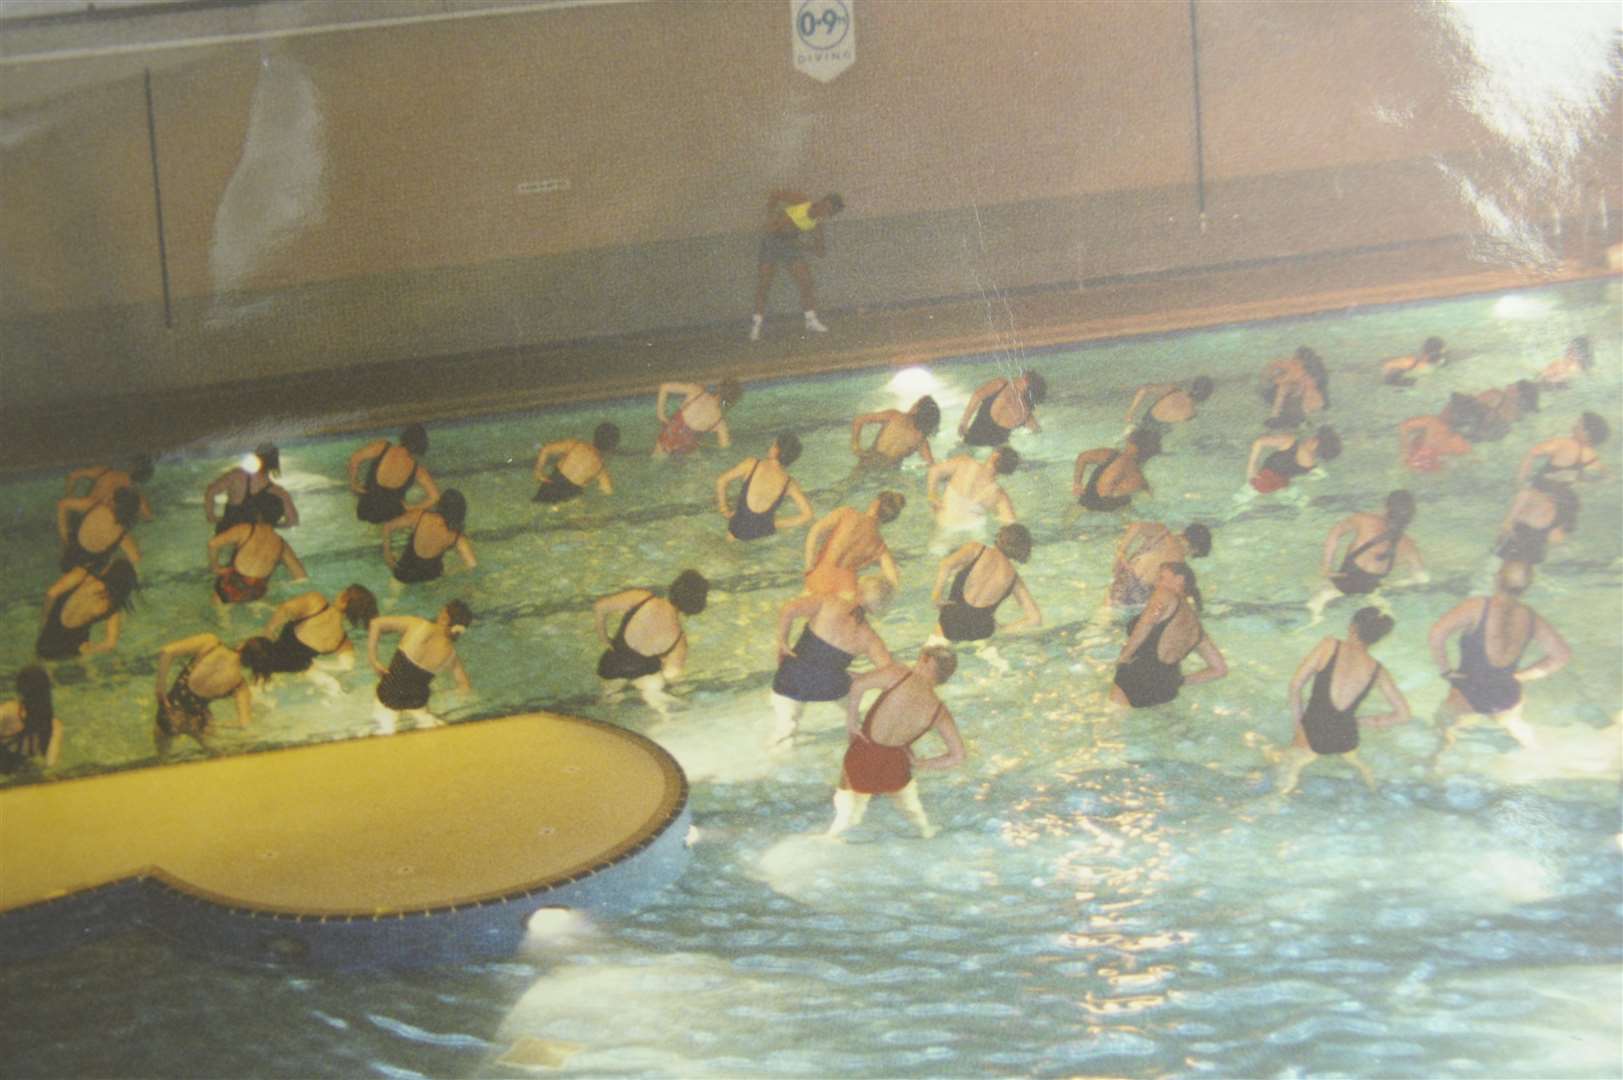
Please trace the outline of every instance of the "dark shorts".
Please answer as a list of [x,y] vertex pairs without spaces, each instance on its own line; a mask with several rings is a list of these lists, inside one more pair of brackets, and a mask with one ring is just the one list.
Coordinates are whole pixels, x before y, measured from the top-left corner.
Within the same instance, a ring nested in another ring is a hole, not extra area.
[[761,264],[786,264],[798,261],[803,261],[805,257],[799,235],[791,233],[770,232],[763,235],[759,246],[758,259]]

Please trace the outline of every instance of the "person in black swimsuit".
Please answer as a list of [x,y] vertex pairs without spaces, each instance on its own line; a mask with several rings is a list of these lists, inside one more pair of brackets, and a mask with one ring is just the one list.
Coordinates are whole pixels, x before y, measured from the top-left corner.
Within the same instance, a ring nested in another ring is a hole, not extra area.
[[1535,565],[1544,561],[1550,544],[1562,542],[1576,530],[1580,506],[1578,495],[1567,485],[1545,479],[1537,479],[1518,493],[1496,539],[1494,553],[1504,560]]
[[[1033,543],[1028,529],[1019,523],[1004,526],[997,534],[995,548],[970,541],[940,563],[931,599],[939,608],[937,634],[947,641],[955,643],[987,640],[997,633],[1012,634],[1041,627],[1042,614],[1014,566],[1028,561]],[[1023,612],[1023,618],[1000,627],[995,620],[996,608],[1012,594],[1017,597]],[[941,599],[942,585],[956,571],[946,600]],[[978,604],[970,601],[971,596],[982,602]]]
[[[376,597],[362,585],[352,583],[330,603],[321,592],[311,591],[279,604],[266,627],[266,636],[273,640],[272,667],[276,673],[294,674],[309,672],[318,656],[336,656],[342,658],[344,670],[353,665],[354,649],[341,624],[347,619],[351,627],[368,630],[371,622],[379,613]],[[332,693],[339,690],[336,681],[327,676],[322,682]],[[325,676],[324,671],[311,674]]]
[[[119,559],[98,575],[82,567],[69,571],[47,591],[43,622],[35,646],[37,656],[43,660],[64,660],[113,650],[118,643],[124,615],[133,608],[133,592],[137,583],[136,572],[129,562]],[[97,643],[90,643],[91,628],[104,620],[107,625],[104,639]]]
[[[1320,572],[1330,585],[1310,599],[1307,606],[1315,625],[1328,604],[1341,595],[1366,595],[1378,589],[1401,559],[1411,572],[1410,582],[1427,581],[1418,548],[1405,533],[1414,516],[1416,504],[1413,495],[1404,489],[1389,493],[1382,514],[1356,513],[1338,522],[1327,535],[1322,554]],[[1338,563],[1336,555],[1349,537],[1347,548]]]
[[140,552],[130,533],[140,514],[140,495],[134,489],[126,487],[114,493],[111,504],[89,504],[79,514],[76,508],[89,500],[61,500],[58,505],[57,528],[62,545],[59,567],[64,573],[79,566],[99,574],[122,552],[132,565],[140,564]]
[[[779,747],[792,741],[807,703],[844,701],[852,682],[847,669],[858,655],[866,655],[877,669],[891,665],[892,656],[870,622],[870,616],[881,615],[895,593],[888,580],[873,575],[860,581],[857,601],[835,596],[804,595],[788,601],[779,613],[776,636],[778,667],[773,680],[771,696],[776,723],[768,747]],[[803,618],[806,623],[791,649],[788,642],[792,625]]]
[[[780,529],[797,528],[810,522],[814,516],[812,508],[798,484],[785,470],[800,458],[802,447],[798,437],[786,431],[775,439],[765,459],[748,458],[718,477],[715,487],[718,511],[728,519],[728,532],[731,539],[748,541],[772,536]],[[760,489],[755,488],[758,472],[767,486],[765,490],[778,492],[763,510],[751,509],[752,501],[759,503]],[[774,515],[786,496],[795,503],[799,511],[796,516],[779,524]],[[734,480],[743,480],[736,503],[730,509],[727,502],[728,487]],[[752,490],[758,498],[751,500]]]
[[[399,518],[408,508],[404,500],[410,488],[416,483],[422,490],[425,497],[408,509],[421,510],[431,508],[439,498],[439,492],[430,474],[419,462],[430,446],[423,424],[413,423],[402,430],[398,446],[379,438],[355,451],[348,461],[349,488],[358,496],[356,512],[357,519],[373,524],[382,524]],[[360,478],[363,465],[367,468],[364,483]],[[385,483],[379,474],[386,474],[390,481]]]
[[[1289,702],[1295,725],[1295,739],[1290,747],[1280,752],[1266,747],[1263,752],[1279,767],[1275,787],[1279,794],[1289,794],[1297,788],[1302,770],[1321,756],[1338,756],[1352,766],[1371,790],[1376,787],[1373,774],[1357,755],[1360,726],[1382,728],[1407,723],[1410,717],[1409,705],[1387,670],[1370,656],[1367,649],[1383,639],[1394,626],[1392,618],[1373,607],[1362,608],[1352,617],[1346,641],[1325,638],[1305,657],[1290,683]],[[1376,716],[1358,717],[1358,710],[1367,695],[1378,686],[1390,705],[1390,711]],[[1301,692],[1311,677],[1312,687],[1305,705]]]
[[[204,491],[205,518],[214,526],[215,535],[240,524],[263,523],[293,527],[299,524],[299,516],[292,498],[274,479],[280,472],[280,451],[274,444],[263,443],[239,467],[227,471],[213,481]],[[226,498],[225,508],[216,514],[216,499],[223,494]]]
[[[1445,725],[1434,761],[1457,740],[1458,732],[1478,717],[1496,718],[1508,733],[1527,749],[1537,746],[1534,734],[1521,718],[1522,684],[1560,671],[1571,659],[1571,648],[1545,620],[1519,599],[1532,582],[1533,572],[1525,563],[1505,562],[1496,574],[1496,592],[1492,598],[1468,598],[1438,620],[1428,637],[1432,657],[1443,677],[1453,685],[1443,709],[1453,720]],[[1535,642],[1545,654],[1537,663],[1518,669],[1524,651]],[[1448,664],[1447,641],[1457,635],[1461,637],[1457,665]]]
[[[451,670],[462,693],[471,692],[472,686],[455,646],[475,617],[467,603],[459,599],[446,604],[433,621],[415,616],[379,616],[371,620],[368,632],[368,661],[381,677],[376,690],[374,717],[379,734],[394,734],[401,719],[411,718],[419,728],[437,726],[442,722],[427,710],[433,678],[442,671]],[[387,668],[381,663],[378,652],[380,637],[387,633],[400,635],[398,646]]]
[[[617,702],[627,682],[636,687],[646,703],[663,717],[676,699],[665,692],[665,687],[682,676],[688,648],[681,615],[699,615],[706,607],[710,582],[691,568],[680,573],[668,589],[668,599],[645,589],[629,589],[601,599],[593,607],[598,636],[607,647],[598,661],[597,674],[603,682],[603,695],[606,702]],[[618,611],[623,615],[612,638],[607,631],[607,618]]]
[[1604,418],[1593,412],[1584,412],[1568,436],[1552,438],[1535,444],[1526,454],[1518,471],[1517,484],[1526,485],[1534,479],[1542,479],[1569,485],[1588,480],[1600,479],[1607,475],[1607,470],[1599,460],[1597,447],[1609,439],[1610,426]]
[[1260,436],[1253,444],[1247,471],[1247,480],[1258,493],[1267,494],[1289,486],[1292,480],[1312,472],[1319,464],[1339,457],[1342,447],[1338,434],[1330,426],[1321,426],[1314,435],[1304,438],[1282,435]]
[[[1155,430],[1138,428],[1130,432],[1121,450],[1106,447],[1083,451],[1076,459],[1073,475],[1072,492],[1081,508],[1097,512],[1112,512],[1127,507],[1137,492],[1150,492],[1151,488],[1141,469],[1142,465],[1161,452],[1161,438]],[[1094,466],[1084,481],[1084,474],[1090,465]]]
[[958,428],[960,436],[966,444],[973,446],[1000,446],[1008,442],[1010,433],[1015,427],[1022,426],[1035,433],[1041,430],[1036,418],[1035,407],[1046,399],[1046,382],[1040,374],[1026,370],[1014,379],[998,378],[989,381],[977,389],[967,404]]
[[[465,534],[466,500],[458,489],[448,488],[441,495],[432,509],[413,508],[385,525],[382,540],[385,560],[391,567],[395,580],[402,583],[415,583],[436,580],[444,574],[444,554],[454,549],[470,571],[478,564],[471,544]],[[410,531],[398,557],[393,552],[392,538],[395,532],[409,527]]]
[[[234,650],[212,634],[204,633],[168,643],[159,651],[156,669],[157,707],[153,740],[160,754],[166,754],[174,737],[189,736],[207,750],[206,738],[212,728],[211,702],[231,696],[235,702],[239,728],[247,727],[251,718],[252,696],[249,683],[262,683],[270,677],[272,644],[266,637],[250,637]],[[179,656],[188,657],[175,679],[165,690],[167,676],[172,660]]]
[[[1164,704],[1175,699],[1182,686],[1217,680],[1227,675],[1225,658],[1201,628],[1196,612],[1200,605],[1200,595],[1193,571],[1184,563],[1168,563],[1161,569],[1155,590],[1145,608],[1129,623],[1127,640],[1118,658],[1110,700],[1118,705],[1140,708]],[[1187,676],[1181,672],[1181,662],[1190,652],[1198,652],[1208,666]],[[1171,645],[1163,645],[1163,638],[1172,633]]]
[[532,499],[535,503],[556,504],[573,499],[583,493],[586,485],[595,481],[603,494],[613,495],[613,485],[603,458],[619,448],[622,433],[616,424],[604,422],[596,426],[591,444],[570,437],[544,445],[539,451],[531,474],[539,485]]

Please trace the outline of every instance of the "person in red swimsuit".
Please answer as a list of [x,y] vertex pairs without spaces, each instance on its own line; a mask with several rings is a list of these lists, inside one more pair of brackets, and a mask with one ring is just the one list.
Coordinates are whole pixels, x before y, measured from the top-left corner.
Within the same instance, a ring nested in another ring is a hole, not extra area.
[[[861,822],[873,794],[891,795],[904,815],[916,825],[925,839],[936,834],[921,805],[913,770],[945,770],[963,763],[967,754],[951,714],[936,696],[936,689],[956,671],[956,655],[946,648],[926,647],[911,668],[896,663],[853,679],[847,703],[847,724],[850,740],[834,801],[836,813],[827,835],[835,837]],[[945,744],[946,753],[921,759],[911,747],[933,729]],[[875,689],[882,691],[863,717],[860,704],[865,693]]]

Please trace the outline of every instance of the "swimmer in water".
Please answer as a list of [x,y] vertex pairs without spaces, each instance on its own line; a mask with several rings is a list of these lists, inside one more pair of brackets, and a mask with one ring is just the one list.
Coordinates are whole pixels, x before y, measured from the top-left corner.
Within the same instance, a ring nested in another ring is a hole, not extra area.
[[[598,600],[593,607],[596,633],[606,648],[596,666],[605,702],[618,702],[627,682],[636,688],[646,704],[662,717],[668,717],[669,709],[678,699],[665,692],[668,685],[682,677],[689,648],[682,617],[701,614],[707,605],[709,582],[695,570],[684,570],[672,583],[665,598],[643,588],[630,588]],[[608,633],[607,619],[618,612],[621,622],[612,636]]]
[[[94,505],[111,505],[117,491],[127,488],[133,488],[139,497],[139,518],[144,521],[154,520],[154,514],[141,486],[151,480],[154,470],[152,459],[146,454],[137,454],[130,462],[126,470],[103,465],[74,469],[66,476],[62,501],[58,503],[60,515],[62,502],[71,503],[70,511],[84,512]],[[88,487],[82,496],[75,494],[80,485],[88,481]]]
[[[154,741],[160,755],[166,753],[175,737],[188,736],[206,751],[212,727],[211,702],[229,697],[234,699],[239,729],[248,727],[252,716],[252,692],[249,683],[262,684],[271,676],[272,643],[264,637],[251,637],[233,649],[211,633],[202,633],[165,644],[158,653],[156,668],[156,710]],[[168,682],[169,667],[178,656],[187,658],[172,684]]]
[[[423,424],[413,423],[402,430],[398,445],[383,439],[374,440],[355,451],[348,460],[348,484],[357,497],[356,519],[373,524],[384,524],[399,517],[408,510],[424,510],[433,507],[441,496],[433,478],[419,461],[428,452],[429,440]],[[420,488],[423,497],[415,503],[406,504],[406,496],[414,485]]]
[[968,454],[956,455],[931,467],[926,476],[927,499],[934,512],[938,530],[978,530],[990,514],[1002,525],[1013,524],[1017,519],[1012,501],[997,479],[1013,474],[1020,464],[1020,455],[1011,447],[1003,446],[994,449],[984,460],[978,462]]
[[1273,360],[1264,369],[1263,401],[1270,405],[1270,415],[1264,426],[1272,429],[1293,429],[1301,425],[1308,417],[1329,407],[1329,374],[1321,356],[1305,345],[1300,347],[1290,356]]
[[1120,450],[1108,447],[1086,450],[1077,456],[1073,474],[1072,493],[1081,509],[1097,512],[1113,512],[1128,507],[1136,493],[1154,494],[1141,469],[1142,465],[1161,452],[1161,437],[1151,429],[1139,428],[1131,432]]
[[[306,580],[306,570],[291,547],[276,531],[272,524],[256,521],[239,524],[210,538],[207,545],[208,565],[214,576],[213,591],[216,601],[221,604],[236,604],[257,601],[266,595],[270,576],[279,565],[285,567],[294,582]],[[221,563],[220,552],[229,548],[228,558]]]
[[[472,692],[471,682],[456,650],[457,643],[475,618],[468,604],[460,599],[449,602],[432,621],[414,615],[373,617],[368,630],[367,656],[372,668],[382,677],[376,687],[374,717],[379,734],[394,734],[400,720],[410,718],[420,727],[439,726],[442,721],[427,711],[433,679],[440,673],[450,670],[461,693]],[[382,634],[400,634],[400,641],[388,667],[381,663],[378,646]]]
[[[1279,767],[1275,790],[1283,796],[1297,790],[1302,772],[1310,763],[1329,756],[1339,757],[1354,769],[1371,791],[1377,790],[1373,772],[1359,759],[1360,727],[1383,728],[1408,723],[1411,708],[1388,672],[1367,650],[1385,637],[1394,625],[1392,618],[1373,607],[1364,607],[1353,615],[1345,641],[1326,637],[1303,659],[1289,686],[1289,702],[1295,729],[1293,744],[1282,751],[1267,747],[1262,752]],[[1378,688],[1390,707],[1388,712],[1359,718],[1358,710],[1368,693]],[[1309,698],[1304,704],[1303,689],[1312,680]]]
[[[1203,631],[1196,613],[1201,599],[1193,571],[1184,563],[1169,563],[1161,568],[1155,590],[1143,611],[1128,625],[1128,638],[1118,658],[1110,700],[1115,705],[1140,709],[1174,701],[1182,687],[1222,679],[1228,672],[1223,654]],[[1204,668],[1186,676],[1181,671],[1182,660],[1196,651],[1206,663]]]
[[[775,723],[768,747],[776,747],[792,742],[806,704],[816,702],[840,703],[843,707],[852,681],[847,669],[857,656],[866,656],[877,670],[890,666],[894,659],[869,621],[869,616],[882,614],[895,594],[892,585],[882,578],[871,576],[860,581],[858,601],[834,596],[803,595],[787,602],[778,615],[775,643],[778,663],[771,694]],[[802,619],[805,625],[792,647],[788,644],[792,626]]]
[[[927,466],[935,463],[929,441],[938,431],[940,422],[940,408],[933,397],[926,395],[919,398],[907,412],[891,409],[859,415],[853,420],[851,428],[851,452],[858,457],[858,470],[895,468],[916,452]],[[866,450],[861,444],[864,430],[871,425],[879,425],[880,429]]]
[[1115,607],[1131,609],[1140,608],[1149,600],[1163,566],[1206,556],[1211,551],[1212,534],[1206,526],[1194,522],[1178,534],[1159,522],[1137,522],[1128,526],[1117,544],[1109,602]]
[[[1416,507],[1413,495],[1404,489],[1389,494],[1382,514],[1359,512],[1341,520],[1328,533],[1323,548],[1320,572],[1329,585],[1307,602],[1314,624],[1321,619],[1326,606],[1340,595],[1365,595],[1375,592],[1401,560],[1410,571],[1410,582],[1424,581],[1424,566],[1417,547],[1405,533],[1413,519]],[[1347,543],[1345,553],[1341,554],[1344,539]]]
[[1033,433],[1041,431],[1034,408],[1046,399],[1046,382],[1040,374],[1032,371],[1024,371],[1015,378],[993,378],[978,388],[968,401],[958,426],[958,435],[970,446],[999,446],[1007,442],[1013,429],[1022,426]]
[[369,632],[371,621],[380,614],[376,597],[362,585],[352,584],[330,601],[319,591],[307,592],[278,604],[265,630],[265,636],[273,642],[272,669],[279,674],[306,674],[329,694],[338,694],[341,689],[331,674],[316,667],[318,659],[331,670],[348,671],[355,666],[355,650],[343,624]]
[[[742,397],[745,390],[737,380],[725,379],[713,389],[690,383],[661,383],[656,400],[656,411],[661,427],[653,453],[656,458],[671,455],[684,455],[698,449],[701,434],[715,433],[718,447],[725,449],[731,446],[730,432],[724,417]],[[675,412],[668,415],[669,400],[673,395],[681,398],[682,402]]]
[[[243,465],[226,471],[207,486],[203,499],[205,516],[217,535],[240,524],[258,521],[279,522],[288,527],[298,526],[300,518],[292,498],[274,479],[280,472],[280,450],[272,443],[261,444]],[[216,499],[225,495],[224,510],[216,511]]]
[[1538,411],[1539,391],[1536,384],[1528,380],[1521,380],[1508,387],[1484,391],[1474,396],[1454,393],[1438,418],[1472,443],[1499,441],[1509,432],[1512,424],[1527,415]]
[[[970,541],[940,562],[930,601],[939,609],[935,635],[943,641],[955,643],[984,641],[996,634],[1007,636],[1041,628],[1042,613],[1014,565],[1028,562],[1032,546],[1031,535],[1024,525],[1008,524],[998,531],[995,547]],[[1018,601],[1022,611],[1022,618],[999,626],[995,619],[996,608],[1011,595]],[[944,598],[943,589],[950,577],[953,583]]]
[[1311,474],[1320,463],[1335,460],[1341,453],[1341,441],[1333,428],[1322,426],[1311,436],[1267,435],[1258,438],[1253,444],[1247,468],[1247,480],[1258,493],[1268,494],[1289,486],[1293,479]]
[[1415,472],[1433,472],[1442,469],[1447,457],[1468,455],[1473,451],[1472,443],[1455,431],[1441,416],[1423,415],[1409,418],[1399,423],[1399,458],[1403,465]]
[[1535,565],[1544,561],[1550,545],[1560,543],[1576,530],[1580,506],[1579,498],[1571,487],[1551,480],[1538,479],[1518,492],[1495,540],[1494,554],[1506,561]]
[[[834,838],[861,823],[873,794],[889,795],[924,839],[932,837],[937,831],[929,821],[920,800],[914,770],[946,770],[961,764],[968,756],[952,716],[935,692],[956,671],[957,659],[948,648],[925,647],[911,669],[897,663],[853,679],[847,703],[848,746],[834,799],[835,817],[826,834]],[[912,745],[933,730],[945,744],[946,752],[932,757],[918,757]],[[871,689],[881,693],[863,716],[860,702]]]
[[35,761],[47,769],[58,764],[63,741],[63,724],[54,711],[51,680],[45,670],[36,664],[21,669],[14,678],[17,698],[0,704],[0,774],[16,773]]
[[[1438,620],[1430,632],[1428,642],[1434,663],[1452,688],[1443,706],[1445,721],[1433,762],[1456,742],[1460,731],[1482,717],[1494,719],[1525,748],[1536,748],[1534,732],[1522,719],[1522,684],[1559,672],[1571,659],[1571,648],[1548,623],[1520,599],[1533,578],[1532,569],[1523,563],[1505,562],[1496,575],[1496,592],[1491,598],[1468,598]],[[1517,669],[1529,644],[1536,644],[1544,655],[1538,662]],[[1459,663],[1450,665],[1446,646],[1454,636],[1460,636]]]
[[818,318],[815,308],[815,286],[806,256],[806,241],[808,237],[812,253],[820,258],[825,252],[824,223],[844,209],[841,195],[831,193],[815,202],[801,192],[775,189],[769,196],[758,257],[759,269],[749,341],[759,341],[763,326],[768,297],[779,266],[785,268],[798,288],[806,332],[823,333],[828,329]]
[[[436,580],[444,574],[444,556],[454,549],[467,570],[477,568],[477,561],[473,547],[466,535],[466,500],[457,488],[447,488],[431,509],[412,508],[385,525],[382,534],[383,557],[392,570],[394,579],[402,584]],[[407,530],[407,539],[397,557],[393,548],[394,534]]]
[[1427,338],[1415,354],[1388,358],[1382,362],[1382,380],[1385,384],[1405,387],[1414,385],[1418,377],[1427,374],[1448,362],[1443,339],[1433,336]]
[[1604,418],[1593,412],[1585,412],[1568,435],[1542,441],[1534,445],[1524,457],[1517,475],[1518,485],[1526,485],[1533,479],[1545,479],[1564,484],[1570,484],[1602,478],[1608,475],[1605,466],[1599,461],[1597,447],[1609,439],[1610,427]]
[[[133,565],[139,566],[141,553],[130,532],[139,517],[140,499],[136,491],[127,487],[114,492],[111,503],[88,504],[87,500],[64,499],[58,503],[57,530],[62,547],[58,568],[65,572],[79,566],[100,573],[121,553]],[[81,504],[85,507],[81,513],[77,509]]]
[[894,521],[905,505],[905,497],[896,491],[881,491],[865,511],[843,506],[827,515],[808,532],[805,548],[805,592],[817,595],[839,595],[849,599],[856,598],[858,572],[876,562],[880,565],[882,575],[894,588],[900,588],[899,572],[879,530],[880,526]]
[[572,499],[583,493],[588,485],[595,482],[603,495],[613,495],[613,486],[604,458],[617,449],[621,439],[620,429],[614,423],[605,422],[598,424],[590,443],[572,437],[548,443],[540,448],[532,472],[533,478],[539,486],[532,499],[535,503],[558,504]]
[[[728,520],[728,540],[754,540],[775,535],[778,531],[799,528],[813,520],[814,511],[800,486],[786,470],[800,458],[802,447],[799,438],[792,433],[786,432],[778,435],[764,458],[747,458],[717,478],[715,489],[718,512]],[[792,517],[779,522],[776,518],[777,509],[786,497],[793,502],[798,512]],[[728,487],[736,480],[742,482],[736,505],[728,505]]]
[[[1185,385],[1174,383],[1147,384],[1138,388],[1123,418],[1130,428],[1143,428],[1164,435],[1174,425],[1187,422],[1195,418],[1197,405],[1206,401],[1214,390],[1214,382],[1209,376],[1200,375]],[[1140,408],[1147,401],[1151,403],[1141,413]]]
[[1569,387],[1574,379],[1585,376],[1593,368],[1593,357],[1590,339],[1585,335],[1573,339],[1562,356],[1551,362],[1543,369],[1538,377],[1539,384],[1546,389],[1564,389]]
[[[63,660],[114,651],[119,641],[124,617],[133,607],[133,593],[137,583],[135,568],[128,562],[119,558],[97,574],[81,566],[68,571],[47,590],[40,629],[35,646],[36,655],[43,660]],[[103,639],[97,643],[90,640],[92,627],[99,622],[106,623]]]

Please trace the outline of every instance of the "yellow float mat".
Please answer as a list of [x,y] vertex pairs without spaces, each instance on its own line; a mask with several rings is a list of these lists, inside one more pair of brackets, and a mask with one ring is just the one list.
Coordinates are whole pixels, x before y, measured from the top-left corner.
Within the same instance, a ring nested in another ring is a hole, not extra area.
[[664,829],[686,802],[686,781],[673,760],[652,742],[611,725],[537,713],[429,730],[158,767],[0,791],[0,912],[131,876],[157,876],[175,887],[232,907],[291,914],[368,916],[455,906],[564,882],[627,856]]

